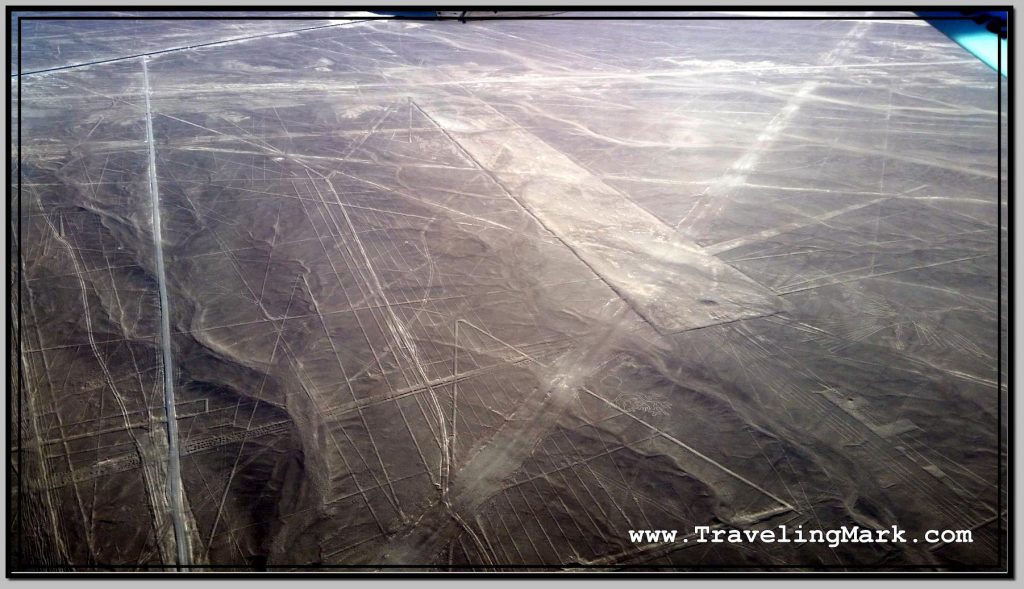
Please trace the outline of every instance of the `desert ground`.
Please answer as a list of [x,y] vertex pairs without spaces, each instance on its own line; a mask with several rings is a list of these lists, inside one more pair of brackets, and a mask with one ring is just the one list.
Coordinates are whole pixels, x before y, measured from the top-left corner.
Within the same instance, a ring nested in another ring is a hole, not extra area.
[[[601,20],[570,18],[423,21],[338,13],[253,21],[249,15],[121,13],[99,20],[25,18],[12,56],[11,297],[16,349],[10,360],[12,544],[19,570],[438,571],[585,570],[997,570],[1005,567],[1007,398],[1007,87],[994,72],[927,24],[901,13],[835,13],[816,20],[740,19],[721,13]],[[927,529],[973,530],[973,543],[713,544],[692,542],[695,526],[759,530],[778,528],[901,527],[917,538]],[[678,529],[675,542],[632,542],[628,531]]]

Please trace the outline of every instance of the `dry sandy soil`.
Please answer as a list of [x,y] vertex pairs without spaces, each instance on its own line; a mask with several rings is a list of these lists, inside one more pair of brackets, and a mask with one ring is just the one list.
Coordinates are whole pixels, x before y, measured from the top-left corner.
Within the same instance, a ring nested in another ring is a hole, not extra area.
[[[208,565],[244,570],[420,565],[434,570],[601,569],[1000,569],[1006,497],[999,495],[1000,454],[1006,443],[1006,116],[1006,88],[992,71],[922,21],[854,17],[820,20],[615,20],[381,21],[341,13],[308,20],[23,20],[20,76],[11,76],[20,150],[14,181],[12,296],[21,352],[11,362],[15,510],[11,534],[20,570],[199,570]],[[686,541],[695,527],[769,529],[901,526],[913,538],[930,529],[973,529],[971,544],[704,544]],[[677,542],[633,543],[629,529],[679,529]]]

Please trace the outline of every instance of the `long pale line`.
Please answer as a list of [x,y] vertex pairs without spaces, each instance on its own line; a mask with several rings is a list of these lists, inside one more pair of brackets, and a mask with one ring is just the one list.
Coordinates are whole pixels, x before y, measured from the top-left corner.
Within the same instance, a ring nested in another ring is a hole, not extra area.
[[146,115],[146,131],[149,155],[148,175],[152,205],[152,218],[156,273],[159,290],[161,317],[161,344],[163,355],[164,377],[164,394],[168,441],[168,464],[167,487],[176,543],[177,562],[180,568],[189,564],[188,538],[182,513],[183,507],[183,491],[180,475],[180,463],[177,422],[175,407],[170,327],[170,313],[163,256],[159,195],[156,168],[155,147],[150,99],[150,87],[148,77],[147,57],[143,57],[142,61]]
[[704,247],[709,254],[716,255],[758,241],[775,237],[799,229],[819,224],[841,215],[861,209],[888,200],[894,197],[882,197],[865,202],[854,204],[843,208],[816,216],[809,217],[750,235],[739,237]]
[[254,39],[270,37],[292,35],[296,33],[348,25],[375,19],[362,19],[358,20],[347,20],[343,22],[283,31],[262,33],[253,35],[199,43],[178,47],[156,50],[139,54],[136,54],[48,68],[26,72],[12,73],[9,77],[26,76],[105,64],[133,59],[144,58],[150,56],[201,48],[242,42]]
[[580,387],[580,390],[617,410],[622,414],[630,417],[634,420],[661,434],[665,438],[676,445],[681,447],[703,460],[750,487],[760,492],[782,505],[784,509],[795,510],[794,506],[778,496],[735,471],[675,437],[659,429],[653,425],[631,413],[619,405],[600,396],[585,387]]

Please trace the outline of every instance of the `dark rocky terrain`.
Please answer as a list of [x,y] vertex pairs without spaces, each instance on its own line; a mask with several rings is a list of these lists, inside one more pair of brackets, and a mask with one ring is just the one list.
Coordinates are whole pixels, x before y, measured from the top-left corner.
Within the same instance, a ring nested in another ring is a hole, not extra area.
[[[428,565],[437,570],[503,570],[504,565],[700,570],[729,568],[1000,569],[1006,498],[998,496],[1000,456],[1006,445],[1007,184],[1005,86],[992,71],[927,24],[883,14],[816,20],[607,20],[379,21],[339,13],[315,20],[23,20],[20,76],[11,76],[21,146],[12,179],[17,264],[11,271],[21,354],[11,364],[16,506],[10,540],[20,557],[15,570],[168,570],[216,565],[242,570]],[[766,530],[780,525],[824,529],[847,527],[974,530],[972,544],[700,544],[681,541],[697,526]],[[676,543],[633,544],[629,529],[680,529]]]

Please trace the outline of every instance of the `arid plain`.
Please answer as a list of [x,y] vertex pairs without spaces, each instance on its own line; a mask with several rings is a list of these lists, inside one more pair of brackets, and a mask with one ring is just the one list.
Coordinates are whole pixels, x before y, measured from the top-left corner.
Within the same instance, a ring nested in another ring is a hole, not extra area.
[[[616,570],[630,570],[1000,568],[1006,496],[999,497],[1000,450],[1006,445],[1007,162],[1006,85],[988,68],[922,21],[840,13],[820,20],[659,19],[430,21],[386,20],[340,13],[304,20],[185,19],[23,20],[19,75],[11,76],[14,127],[12,300],[20,353],[11,362],[15,514],[11,539],[24,570],[204,570],[356,570],[330,567],[424,566],[431,570]],[[701,544],[682,540],[698,526],[750,529],[790,526],[974,530],[972,544]],[[637,529],[679,529],[676,543],[633,543],[627,532]]]

